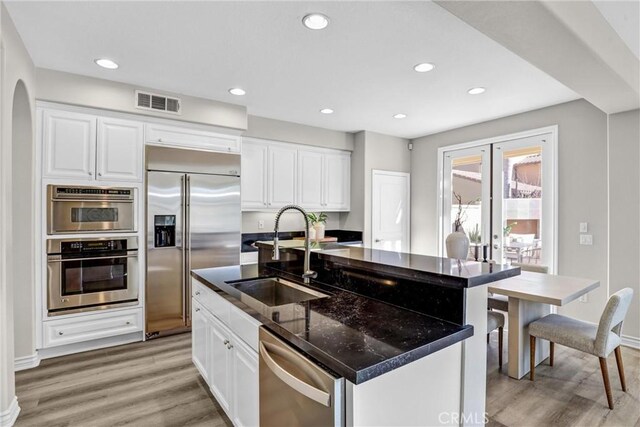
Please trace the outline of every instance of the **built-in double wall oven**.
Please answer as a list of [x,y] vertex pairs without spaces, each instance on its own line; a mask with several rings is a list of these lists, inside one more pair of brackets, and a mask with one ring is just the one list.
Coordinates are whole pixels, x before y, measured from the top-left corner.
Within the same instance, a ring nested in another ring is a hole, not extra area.
[[[97,310],[138,304],[140,271],[138,261],[138,238],[131,234],[136,232],[135,221],[135,200],[136,192],[135,188],[49,185],[47,189],[47,286],[47,301],[49,315],[58,315],[81,311]],[[83,238],[74,238],[69,234],[81,234]],[[101,237],[108,232],[110,237]]]
[[139,285],[138,246],[137,237],[120,238],[50,239],[47,244],[48,310],[50,315],[66,314],[72,311],[86,311],[126,305],[136,305],[138,301]]

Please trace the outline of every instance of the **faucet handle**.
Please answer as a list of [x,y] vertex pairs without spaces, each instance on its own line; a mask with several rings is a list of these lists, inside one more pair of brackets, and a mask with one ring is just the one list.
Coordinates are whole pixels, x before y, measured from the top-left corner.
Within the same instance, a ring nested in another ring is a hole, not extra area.
[[308,270],[301,276],[306,279],[308,278],[313,279],[317,278],[318,274],[317,272],[310,270]]

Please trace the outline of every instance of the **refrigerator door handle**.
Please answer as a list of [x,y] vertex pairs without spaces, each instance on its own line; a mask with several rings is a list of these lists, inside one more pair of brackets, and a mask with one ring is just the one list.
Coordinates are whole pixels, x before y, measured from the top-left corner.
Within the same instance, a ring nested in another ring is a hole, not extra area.
[[185,175],[185,188],[184,192],[185,206],[184,220],[185,226],[184,225],[185,238],[184,242],[185,250],[185,272],[183,292],[186,296],[184,300],[185,304],[184,311],[186,325],[190,325],[191,319],[191,301],[190,288],[191,290],[190,281],[190,262],[191,240],[191,233],[190,226],[191,228],[190,215],[190,194],[191,190],[190,175]]
[[[186,207],[186,178],[184,174],[181,178],[181,208],[183,217],[182,238],[182,246],[181,244],[183,266],[187,265],[186,264],[187,243],[186,242],[186,221],[185,217]],[[187,295],[186,290],[185,276],[183,272],[181,283],[182,287],[182,306],[183,304],[182,315],[183,323],[186,327],[187,322],[186,303]]]

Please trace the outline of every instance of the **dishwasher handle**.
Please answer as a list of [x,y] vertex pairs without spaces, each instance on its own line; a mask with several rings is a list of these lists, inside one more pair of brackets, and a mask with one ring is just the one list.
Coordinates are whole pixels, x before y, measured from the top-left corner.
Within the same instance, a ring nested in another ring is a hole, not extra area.
[[274,360],[268,352],[271,351],[286,359],[291,363],[296,365],[300,369],[312,376],[314,375],[305,364],[300,362],[296,357],[287,351],[271,344],[261,341],[259,345],[260,355],[269,369],[281,380],[290,387],[310,399],[326,407],[331,407],[331,397],[329,393],[312,386],[301,380],[287,371]]

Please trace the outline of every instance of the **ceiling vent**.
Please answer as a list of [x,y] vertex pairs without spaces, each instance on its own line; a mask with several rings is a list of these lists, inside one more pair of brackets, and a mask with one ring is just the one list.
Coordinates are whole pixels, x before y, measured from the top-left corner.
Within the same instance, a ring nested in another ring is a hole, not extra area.
[[169,97],[137,90],[135,91],[136,105],[137,108],[142,109],[163,112],[174,114],[181,114],[181,99]]

